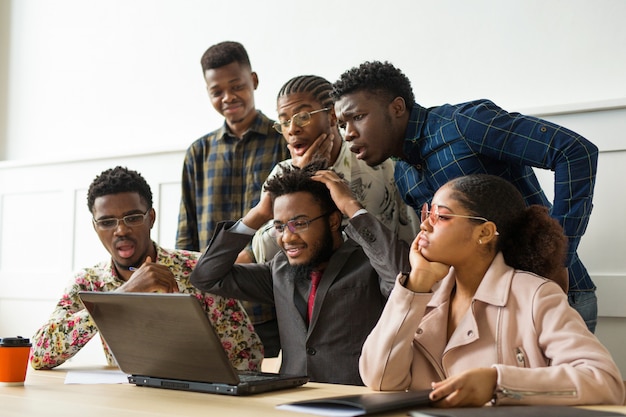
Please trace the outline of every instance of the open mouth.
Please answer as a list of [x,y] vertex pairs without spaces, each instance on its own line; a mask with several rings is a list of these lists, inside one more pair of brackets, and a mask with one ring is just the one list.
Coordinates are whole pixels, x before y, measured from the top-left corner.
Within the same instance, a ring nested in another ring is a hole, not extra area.
[[353,153],[355,153],[358,159],[362,159],[365,148],[358,146],[354,146],[354,145],[350,147],[350,151]]
[[133,256],[135,251],[135,247],[134,243],[130,242],[125,242],[116,246],[116,249],[120,257],[127,259],[132,257]]
[[295,142],[291,144],[291,146],[295,155],[300,156],[301,156],[306,152],[309,147],[308,143],[302,142]]

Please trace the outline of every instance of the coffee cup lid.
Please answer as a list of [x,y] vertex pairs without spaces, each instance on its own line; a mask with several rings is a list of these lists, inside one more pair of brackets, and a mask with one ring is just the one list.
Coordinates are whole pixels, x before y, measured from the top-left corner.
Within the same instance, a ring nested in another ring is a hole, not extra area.
[[7,347],[14,347],[31,346],[30,340],[28,338],[24,338],[20,336],[16,336],[18,337],[12,337],[0,338],[0,346]]

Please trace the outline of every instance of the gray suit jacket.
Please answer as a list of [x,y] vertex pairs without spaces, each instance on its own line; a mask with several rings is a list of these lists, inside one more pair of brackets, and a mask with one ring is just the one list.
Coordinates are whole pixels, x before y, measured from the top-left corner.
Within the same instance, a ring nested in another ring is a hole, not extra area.
[[283,352],[281,372],[300,375],[308,375],[312,381],[359,385],[363,385],[358,369],[358,361],[364,341],[377,322],[398,273],[409,271],[408,244],[398,240],[390,230],[367,212],[351,219],[345,230],[350,238],[333,254],[318,287],[310,325],[307,325],[295,303],[295,284],[287,272],[288,260],[284,253],[280,252],[270,261],[260,264],[235,264],[236,256],[250,241],[253,236],[228,232],[235,222],[226,222],[219,224],[209,245],[191,275],[191,282],[200,289],[219,295],[275,305]]

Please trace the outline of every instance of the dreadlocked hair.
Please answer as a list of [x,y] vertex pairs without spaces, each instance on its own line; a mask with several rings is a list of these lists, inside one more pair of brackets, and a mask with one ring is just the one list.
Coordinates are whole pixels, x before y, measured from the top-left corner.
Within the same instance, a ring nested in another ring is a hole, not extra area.
[[301,76],[297,76],[291,79],[284,84],[277,95],[277,99],[291,94],[300,93],[309,93],[324,107],[329,108],[333,108],[333,100],[331,96],[332,88],[332,84],[327,80],[321,77],[313,75],[303,75]]

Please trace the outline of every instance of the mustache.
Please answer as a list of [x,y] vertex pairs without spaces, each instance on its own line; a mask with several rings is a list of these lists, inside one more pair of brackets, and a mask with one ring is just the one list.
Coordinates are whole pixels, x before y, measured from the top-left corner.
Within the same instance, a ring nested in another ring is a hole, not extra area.
[[119,237],[114,241],[114,245],[116,246],[121,243],[128,242],[135,243],[136,245],[136,240],[126,237]]

